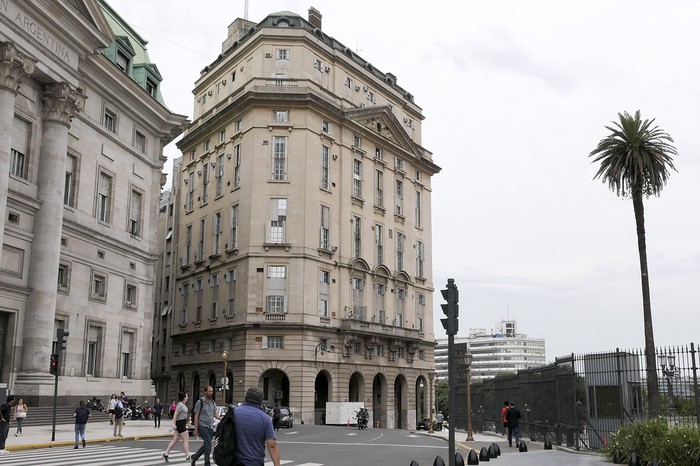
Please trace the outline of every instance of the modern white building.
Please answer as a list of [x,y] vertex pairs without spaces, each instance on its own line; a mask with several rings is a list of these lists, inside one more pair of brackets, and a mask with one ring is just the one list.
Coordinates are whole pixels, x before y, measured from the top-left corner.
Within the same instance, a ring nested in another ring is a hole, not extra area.
[[[455,337],[455,343],[466,344],[473,357],[471,376],[472,380],[491,378],[501,374],[514,373],[520,370],[545,365],[545,342],[543,338],[533,338],[526,335],[517,333],[516,321],[510,320],[504,320],[495,324],[493,330],[489,331],[485,329],[470,329],[469,337]],[[435,354],[436,373],[439,380],[448,379],[448,339],[438,339]]]
[[172,113],[164,104],[159,88],[162,78],[147,54],[146,41],[134,32],[106,2],[94,0],[7,0],[0,3],[0,237],[2,245],[0,263],[0,391],[6,390],[35,406],[49,406],[53,400],[54,376],[50,374],[51,355],[56,352],[57,329],[69,332],[66,349],[59,354],[59,404],[72,404],[88,396],[108,397],[111,392],[123,390],[134,398],[153,394],[149,365],[152,333],[156,250],[156,218],[162,181],[163,147],[181,133],[187,118]]

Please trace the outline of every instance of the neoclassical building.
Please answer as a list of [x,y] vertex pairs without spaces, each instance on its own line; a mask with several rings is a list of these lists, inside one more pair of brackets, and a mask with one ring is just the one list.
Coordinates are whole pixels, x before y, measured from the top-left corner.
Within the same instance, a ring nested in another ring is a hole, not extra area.
[[421,141],[422,110],[392,74],[381,71],[322,30],[321,14],[312,8],[307,19],[288,11],[271,14],[258,24],[238,18],[230,26],[219,57],[202,71],[194,89],[193,121],[178,144],[183,157],[176,162],[172,190],[162,204],[162,263],[154,345],[154,378],[159,397],[172,399],[178,390],[196,397],[207,384],[224,386],[229,401],[242,401],[246,387],[261,386],[266,402],[290,406],[297,422],[318,423],[327,401],[361,401],[371,412],[373,426],[411,428],[427,411],[427,373],[433,369],[431,203],[431,179],[440,169]]
[[148,58],[145,43],[105,2],[93,0],[3,0],[0,4],[0,231],[2,238],[0,265],[0,390],[12,392],[34,406],[51,405],[55,378],[49,374],[50,355],[54,352],[57,328],[71,332],[60,360],[59,404],[67,404],[90,395],[103,397],[119,389],[136,396],[153,395],[149,365],[152,333],[156,250],[157,212],[162,179],[163,147],[181,133],[187,119],[166,109],[159,89],[162,79],[157,68]]

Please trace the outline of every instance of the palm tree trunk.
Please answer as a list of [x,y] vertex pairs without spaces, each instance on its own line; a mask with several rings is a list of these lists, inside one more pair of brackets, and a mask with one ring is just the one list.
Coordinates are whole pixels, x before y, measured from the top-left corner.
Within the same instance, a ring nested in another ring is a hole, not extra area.
[[635,192],[633,195],[633,203],[636,225],[640,263],[643,305],[646,369],[647,387],[649,415],[652,417],[660,416],[661,412],[657,374],[656,357],[651,308],[645,233],[645,227],[643,198],[641,192]]

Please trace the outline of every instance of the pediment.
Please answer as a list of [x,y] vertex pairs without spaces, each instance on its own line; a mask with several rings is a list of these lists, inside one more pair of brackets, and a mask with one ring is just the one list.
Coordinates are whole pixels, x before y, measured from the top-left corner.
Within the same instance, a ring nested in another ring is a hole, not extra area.
[[87,21],[98,29],[104,35],[113,40],[113,33],[105,17],[98,0],[69,0],[69,2]]
[[358,108],[346,111],[345,116],[349,119],[366,128],[379,136],[385,140],[420,158],[422,154],[418,147],[410,138],[396,117],[387,106],[376,106],[372,107]]

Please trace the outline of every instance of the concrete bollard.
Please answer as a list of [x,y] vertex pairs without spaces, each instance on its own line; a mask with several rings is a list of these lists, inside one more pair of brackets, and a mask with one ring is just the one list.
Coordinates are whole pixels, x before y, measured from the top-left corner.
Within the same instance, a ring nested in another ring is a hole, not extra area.
[[550,440],[548,439],[546,439],[544,443],[544,450],[552,450],[552,445]]
[[501,452],[500,447],[497,443],[493,443],[493,445],[495,449],[497,457],[501,455]]
[[622,457],[621,453],[619,449],[615,449],[613,455],[612,462],[615,464],[620,464],[622,459]]
[[464,458],[463,457],[460,452],[456,452],[455,455],[455,466],[465,466]]
[[488,456],[488,451],[486,447],[482,447],[480,451],[479,458],[480,462],[481,461],[487,462],[490,461],[489,454]]
[[519,452],[527,452],[528,450],[527,446],[524,441],[521,440],[519,446]]
[[641,462],[639,459],[637,454],[635,453],[633,453],[630,455],[629,466],[641,466]]
[[470,465],[478,465],[479,463],[479,458],[477,453],[476,450],[470,450],[469,455],[468,453],[467,464]]
[[409,466],[420,466],[414,459],[410,464]]
[[434,461],[433,466],[445,466],[445,463],[441,456],[436,456],[435,460]]
[[494,459],[497,458],[498,455],[496,453],[495,445],[493,442],[488,448],[488,455],[490,459]]

